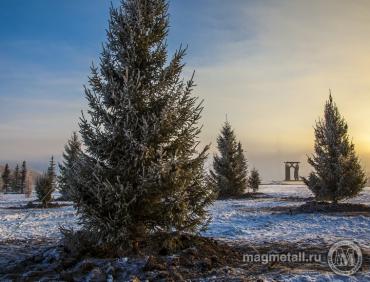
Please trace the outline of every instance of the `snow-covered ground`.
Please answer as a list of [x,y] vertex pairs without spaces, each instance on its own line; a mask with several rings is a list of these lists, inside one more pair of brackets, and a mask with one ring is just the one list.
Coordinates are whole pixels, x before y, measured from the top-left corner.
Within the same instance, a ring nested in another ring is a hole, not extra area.
[[[304,185],[261,185],[259,191],[259,192],[268,194],[276,198],[294,197],[298,197],[305,198],[312,197],[313,195],[309,189]],[[369,193],[369,197],[370,199],[370,195]]]
[[[364,216],[353,216],[321,214],[291,214],[270,209],[278,207],[293,207],[303,204],[305,199],[313,196],[305,186],[281,185],[266,185],[261,187],[260,192],[270,195],[272,197],[257,199],[233,200],[216,201],[210,209],[213,219],[204,235],[226,240],[236,241],[240,240],[258,245],[266,243],[273,243],[284,242],[302,244],[315,244],[320,243],[329,244],[344,239],[354,240],[366,249],[370,249],[370,217]],[[8,209],[11,207],[24,205],[31,200],[18,195],[0,195],[0,241],[8,239],[15,239],[56,238],[60,237],[59,226],[78,228],[76,215],[72,205],[49,209]],[[287,281],[330,281],[334,276],[326,274],[315,273],[309,274],[303,273],[299,275],[284,276],[280,278]],[[370,205],[370,188],[366,188],[359,196],[347,202],[360,203]],[[347,281],[370,281],[370,273],[355,280]]]
[[[14,207],[27,205],[26,204],[30,201],[36,200],[35,196],[26,199],[23,195],[11,194],[0,195],[0,241],[10,239],[25,239],[50,238],[56,238],[60,237],[59,226],[67,226],[72,227],[76,226],[77,221],[72,204],[58,208],[44,209],[13,209]],[[12,210],[8,208],[12,206]]]
[[[332,242],[347,238],[356,240],[362,244],[370,244],[370,217],[316,214],[304,214],[290,215],[286,213],[271,211],[267,208],[277,207],[296,206],[303,204],[304,199],[312,196],[309,190],[304,186],[282,185],[267,185],[261,187],[260,192],[273,196],[268,198],[245,200],[231,200],[217,201],[210,209],[213,219],[208,229],[203,235],[233,240],[238,239],[252,240],[257,243],[280,241],[292,242],[297,241],[311,241],[320,240],[326,242]],[[7,209],[11,207],[24,205],[35,198],[25,198],[19,195],[0,195],[0,240],[9,239],[22,239],[40,237],[60,237],[59,226],[77,227],[77,219],[72,205],[58,208],[44,209]],[[359,196],[348,201],[355,203],[361,203],[370,205],[370,188],[366,188]],[[290,201],[286,199],[293,198],[302,198],[302,201]]]
[[[302,214],[290,215],[286,213],[270,211],[265,208],[283,206],[298,206],[304,203],[303,198],[312,197],[311,192],[304,186],[298,186],[286,185],[274,186],[262,186],[261,191],[274,197],[255,200],[235,200],[217,201],[211,209],[213,220],[210,225],[208,230],[205,234],[209,236],[233,240],[238,239],[252,240],[257,243],[286,241],[291,243],[303,241],[307,243],[317,241],[328,243],[336,242],[341,239],[352,239],[363,245],[369,245],[370,241],[370,217],[362,216],[353,216],[318,214]],[[347,202],[360,203],[370,205],[370,188],[366,188],[359,196]],[[298,201],[287,201],[288,197],[302,198],[302,202]]]

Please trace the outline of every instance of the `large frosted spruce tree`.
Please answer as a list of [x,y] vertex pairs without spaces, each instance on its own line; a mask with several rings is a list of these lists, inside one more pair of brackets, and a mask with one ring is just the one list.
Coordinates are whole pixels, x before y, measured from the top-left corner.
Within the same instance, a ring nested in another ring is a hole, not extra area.
[[213,170],[210,171],[209,180],[209,185],[217,192],[219,197],[221,198],[233,196],[239,196],[246,192],[248,178],[247,176],[248,170],[247,162],[240,142],[237,142],[235,134],[231,127],[230,123],[226,121],[217,140],[219,155],[214,155]]
[[324,118],[319,120],[316,124],[315,129],[315,143],[314,148],[315,152],[313,156],[308,158],[308,162],[313,166],[314,170],[309,176],[308,179],[304,179],[306,184],[314,194],[317,200],[324,201],[331,201],[334,203],[344,199],[356,196],[362,189],[366,182],[365,174],[360,164],[357,156],[355,152],[353,143],[349,139],[347,124],[344,119],[340,114],[339,111],[330,94],[329,100],[326,103],[325,107]]
[[198,152],[200,125],[202,106],[196,97],[192,96],[193,80],[185,81],[181,78],[185,49],[181,48],[169,59],[167,53],[166,39],[169,28],[168,3],[164,0],[126,0],[117,8],[111,8],[107,42],[103,48],[99,67],[94,66],[85,92],[89,105],[88,116],[83,115],[80,124],[80,131],[83,143],[86,150],[78,162],[74,176],[74,189],[73,197],[84,228],[97,236],[98,241],[105,243],[123,245],[135,243],[145,236],[154,232],[196,232],[206,225],[209,218],[206,207],[212,202],[213,196],[205,183],[203,167],[207,154],[208,146]]

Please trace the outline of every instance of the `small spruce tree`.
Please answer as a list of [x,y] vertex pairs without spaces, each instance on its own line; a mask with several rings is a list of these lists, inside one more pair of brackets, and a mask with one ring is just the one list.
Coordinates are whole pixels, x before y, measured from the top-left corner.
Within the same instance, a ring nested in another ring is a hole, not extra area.
[[330,93],[329,99],[326,103],[325,107],[324,118],[319,120],[316,124],[315,131],[315,144],[314,148],[315,152],[308,160],[309,164],[313,166],[314,170],[309,176],[308,179],[304,178],[305,183],[313,193],[318,201],[329,201],[336,203],[341,200],[354,197],[362,190],[365,185],[367,180],[358,158],[355,152],[354,145],[349,138],[347,124],[339,111]]
[[5,193],[9,192],[11,178],[11,174],[8,163],[7,165],[6,163],[2,176],[3,185],[2,189]]
[[198,152],[201,113],[202,107],[197,98],[192,96],[193,78],[186,82],[181,78],[185,49],[180,47],[169,60],[166,39],[169,27],[168,4],[166,0],[126,0],[117,8],[111,8],[107,42],[103,49],[100,61],[100,68],[93,66],[89,82],[90,87],[85,90],[86,97],[89,103],[89,117],[81,116],[80,129],[83,144],[86,150],[78,161],[73,174],[73,191],[72,196],[84,228],[97,236],[99,242],[123,246],[129,244],[134,246],[144,237],[155,232],[195,232],[200,230],[207,224],[209,217],[207,207],[214,199],[205,182],[203,168],[207,155],[208,146]]
[[247,162],[240,142],[237,143],[235,134],[231,127],[230,123],[226,121],[217,140],[219,155],[214,155],[213,168],[210,173],[208,182],[213,189],[218,192],[218,196],[222,198],[226,197],[242,195],[247,187],[247,177],[248,171]]
[[52,200],[52,193],[54,192],[55,188],[55,165],[54,158],[52,155],[47,172],[38,177],[35,188],[38,199],[42,204],[44,208],[47,208],[49,204]]
[[27,170],[26,161],[23,161],[20,174],[20,193],[25,193],[27,184]]
[[261,183],[261,181],[259,173],[257,169],[253,168],[250,175],[248,179],[248,187],[250,187],[255,194],[258,190]]
[[73,183],[72,179],[73,175],[73,171],[75,170],[77,160],[81,157],[81,143],[76,132],[74,132],[72,136],[65,146],[65,150],[63,154],[63,163],[59,165],[59,170],[60,174],[58,177],[58,182],[59,190],[62,196],[63,200],[71,200],[71,196],[73,187]]
[[37,178],[35,187],[36,193],[38,199],[42,204],[43,208],[47,208],[52,199],[52,187],[51,180],[48,173],[43,173],[42,175]]

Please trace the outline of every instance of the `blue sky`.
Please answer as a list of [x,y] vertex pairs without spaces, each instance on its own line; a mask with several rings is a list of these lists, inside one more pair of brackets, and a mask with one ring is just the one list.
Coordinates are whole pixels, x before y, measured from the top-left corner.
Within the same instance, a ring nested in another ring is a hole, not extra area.
[[[23,1],[19,0],[1,0],[0,5],[0,76],[1,120],[5,121],[14,120],[17,116],[32,112],[40,115],[40,108],[34,106],[38,103],[47,106],[66,102],[68,108],[73,108],[74,104],[82,99],[82,84],[86,82],[86,78],[92,61],[97,62],[102,43],[105,39],[105,31],[108,19],[109,1],[95,0],[83,0],[75,1],[67,0],[59,2],[46,0]],[[222,1],[171,1],[171,32],[168,40],[170,53],[181,44],[189,44],[189,55],[186,62],[196,64],[207,64],[211,52],[219,46],[220,33],[225,33],[236,28],[234,22],[222,19],[231,17],[237,11],[236,7],[230,7]],[[230,32],[230,40],[236,40],[242,35]],[[120,2],[115,0],[112,5],[116,5]],[[42,111],[48,111],[48,107],[44,107]],[[205,41],[209,45],[204,48]],[[230,12],[225,12],[226,7]]]
[[[301,160],[303,172],[307,173],[306,155],[312,152],[313,133],[312,126],[321,113],[330,87],[340,109],[349,123],[350,131],[365,166],[370,166],[370,126],[363,121],[369,118],[370,94],[370,58],[368,54],[370,49],[370,3],[365,0],[352,1],[338,0],[291,1],[287,0],[268,1],[222,0],[174,0],[170,2],[171,27],[168,40],[170,54],[182,43],[189,46],[184,75],[186,78],[195,68],[197,86],[193,93],[206,101],[203,119],[204,129],[200,138],[204,144],[212,143],[212,153],[218,132],[227,115],[245,149],[250,165],[259,168],[265,180],[283,178],[283,160]],[[105,40],[110,2],[101,0],[56,1],[44,0],[0,0],[0,160],[27,160],[41,169],[53,153],[59,159],[66,141],[77,126],[80,111],[86,107],[83,92],[91,63],[98,61],[101,45]],[[120,2],[115,0],[113,6]]]
[[[61,155],[61,145],[68,137],[71,131],[77,129],[77,122],[80,111],[84,106],[83,85],[87,80],[91,63],[98,61],[101,45],[105,40],[105,30],[107,26],[110,4],[118,5],[120,1],[84,0],[75,1],[69,0],[62,1],[36,0],[31,1],[17,0],[2,0],[0,4],[0,119],[3,133],[0,138],[1,152],[0,158],[4,160],[29,159],[43,162],[50,154]],[[237,7],[230,7],[222,1],[208,0],[204,1],[172,1],[170,6],[171,22],[171,31],[168,40],[170,53],[181,44],[189,45],[187,62],[194,65],[206,63],[213,48],[220,44],[218,34],[235,28],[234,23],[225,19],[237,12]],[[230,33],[231,39],[237,39],[238,34]],[[204,49],[205,42],[211,45]],[[221,29],[219,22],[224,23]],[[225,10],[229,10],[226,16]]]

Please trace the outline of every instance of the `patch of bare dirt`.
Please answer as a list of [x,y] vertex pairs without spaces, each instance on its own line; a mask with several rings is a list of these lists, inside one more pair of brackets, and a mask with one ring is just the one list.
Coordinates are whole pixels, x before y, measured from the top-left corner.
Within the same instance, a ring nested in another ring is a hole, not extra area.
[[291,196],[287,197],[277,198],[277,201],[288,202],[309,202],[314,200],[314,198],[312,197],[300,197],[294,196]]
[[[19,206],[15,206],[5,207],[4,209],[18,210],[31,209],[40,209],[44,208],[42,205],[42,204],[35,202],[29,202],[25,205]],[[71,206],[71,203],[59,203],[55,202],[57,203],[51,203],[44,209],[54,208],[58,208],[66,206]]]
[[313,202],[308,202],[298,206],[281,206],[263,207],[253,208],[243,207],[242,210],[246,212],[250,212],[259,211],[277,213],[282,213],[292,215],[298,214],[317,213],[324,213],[328,215],[354,216],[370,216],[370,206],[362,204],[341,203],[337,204],[328,203],[320,202]]
[[247,199],[245,200],[252,199],[262,199],[273,198],[272,196],[264,193],[256,192],[252,192],[248,193],[245,193],[241,195],[237,196],[229,196],[219,197],[218,200],[234,200]]
[[361,215],[366,216],[370,216],[370,206],[362,204],[342,203],[336,203],[338,204],[323,202],[319,202],[311,201],[313,202],[308,202],[298,207],[292,208],[292,214],[305,213],[319,213],[338,214],[350,216],[356,216]]

